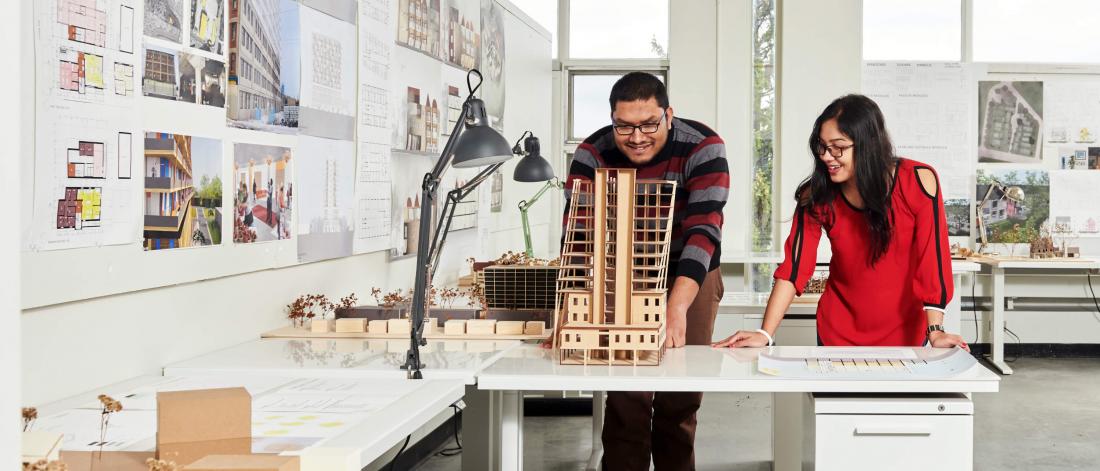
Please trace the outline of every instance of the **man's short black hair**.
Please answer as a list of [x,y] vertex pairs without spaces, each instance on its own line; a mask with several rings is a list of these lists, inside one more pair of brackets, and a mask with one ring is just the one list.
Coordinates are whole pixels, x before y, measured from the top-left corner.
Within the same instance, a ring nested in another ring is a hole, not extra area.
[[644,72],[631,72],[620,78],[611,88],[609,103],[613,113],[617,102],[643,101],[654,98],[660,108],[665,109],[669,108],[669,101],[665,85],[660,79],[652,74]]

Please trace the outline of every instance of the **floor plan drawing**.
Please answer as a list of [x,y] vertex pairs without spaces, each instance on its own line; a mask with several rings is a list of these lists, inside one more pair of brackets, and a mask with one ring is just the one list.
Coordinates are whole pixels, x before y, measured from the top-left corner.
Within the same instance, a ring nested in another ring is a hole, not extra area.
[[132,174],[132,158],[133,154],[132,141],[132,134],[128,132],[118,132],[117,162],[118,174],[118,179],[130,179]]
[[57,21],[67,27],[67,38],[73,41],[100,47],[105,47],[107,34],[107,10],[99,6],[100,1],[94,0],[58,0],[57,7]]
[[62,47],[59,51],[59,84],[61,89],[82,95],[87,94],[101,94],[104,88],[103,61],[103,56],[79,51],[72,48]]
[[69,229],[80,230],[86,228],[99,227],[101,220],[101,205],[102,187],[66,187],[62,196],[57,203],[57,229]]
[[75,147],[70,147],[67,151],[67,176],[70,178],[96,178],[100,179],[105,178],[106,160],[106,148],[105,143],[101,142],[85,141],[79,141]]
[[115,62],[113,71],[114,85],[114,94],[122,96],[133,96],[134,88],[134,72],[133,65],[123,63]]

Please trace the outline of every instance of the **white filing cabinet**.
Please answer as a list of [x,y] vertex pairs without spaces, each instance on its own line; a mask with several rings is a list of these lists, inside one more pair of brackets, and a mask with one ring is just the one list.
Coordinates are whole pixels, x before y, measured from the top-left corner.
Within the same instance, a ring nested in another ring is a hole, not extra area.
[[973,402],[963,394],[920,394],[892,395],[822,394],[805,394],[803,462],[803,470],[926,470],[930,469],[969,470],[973,469]]

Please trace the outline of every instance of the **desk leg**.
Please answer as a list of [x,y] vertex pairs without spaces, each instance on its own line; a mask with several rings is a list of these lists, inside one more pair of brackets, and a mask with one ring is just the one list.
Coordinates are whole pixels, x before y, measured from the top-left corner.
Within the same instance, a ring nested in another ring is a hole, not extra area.
[[500,427],[499,402],[494,402],[495,391],[480,390],[476,385],[467,385],[463,400],[466,406],[462,414],[462,440],[463,450],[461,454],[462,466],[462,471],[491,471],[499,469],[499,465],[496,461],[498,455],[494,451],[497,445]]
[[[962,335],[961,306],[961,295],[959,288],[962,284],[962,277],[961,273],[953,273],[953,282],[956,290],[955,294],[946,306],[944,320],[944,327],[947,332],[955,334]],[[974,335],[978,335],[977,331]]]
[[805,393],[801,392],[781,393],[773,393],[773,431],[772,435],[773,455],[773,471],[800,471],[802,467],[802,449],[803,402]]
[[993,267],[992,272],[993,281],[992,292],[992,318],[989,324],[991,349],[990,362],[1000,370],[1002,374],[1009,375],[1014,372],[1004,360],[1004,352],[1005,300],[1004,295],[1005,273],[1003,268]]
[[500,471],[521,471],[523,467],[523,391],[499,391],[501,401],[500,454]]
[[592,451],[586,467],[586,471],[600,471],[603,452],[602,445],[602,433],[604,418],[606,392],[602,391],[593,391],[592,406],[592,415],[593,419],[592,430]]

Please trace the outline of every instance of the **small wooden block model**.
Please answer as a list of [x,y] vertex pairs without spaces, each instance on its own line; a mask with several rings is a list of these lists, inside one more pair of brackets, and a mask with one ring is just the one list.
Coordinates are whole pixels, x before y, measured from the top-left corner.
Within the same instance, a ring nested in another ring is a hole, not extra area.
[[496,335],[523,335],[524,333],[525,321],[498,321],[496,325]]
[[494,319],[471,319],[466,321],[466,335],[496,335],[496,327],[497,321]]
[[342,333],[361,333],[366,331],[366,319],[358,318],[342,318],[335,320],[335,332]]
[[433,318],[425,318],[424,325],[422,331],[423,335],[433,335],[439,333],[439,328],[438,324],[437,319]]
[[444,335],[462,335],[466,333],[466,320],[453,319],[445,321],[443,327],[444,331]]
[[659,365],[665,332],[667,270],[676,182],[660,180],[636,180],[636,171],[627,169],[597,169],[594,181],[573,180],[558,287],[558,303],[555,311],[556,343],[561,364]]
[[310,331],[316,333],[324,333],[332,331],[332,321],[319,319],[315,319],[311,321]]
[[386,334],[388,330],[388,320],[370,320],[368,323],[368,332],[371,334]]
[[537,335],[539,336],[544,335],[545,331],[546,324],[542,321],[529,321],[525,323],[524,330],[524,335]]
[[403,334],[408,335],[411,331],[411,321],[405,317],[401,319],[391,319],[387,320],[387,334]]

